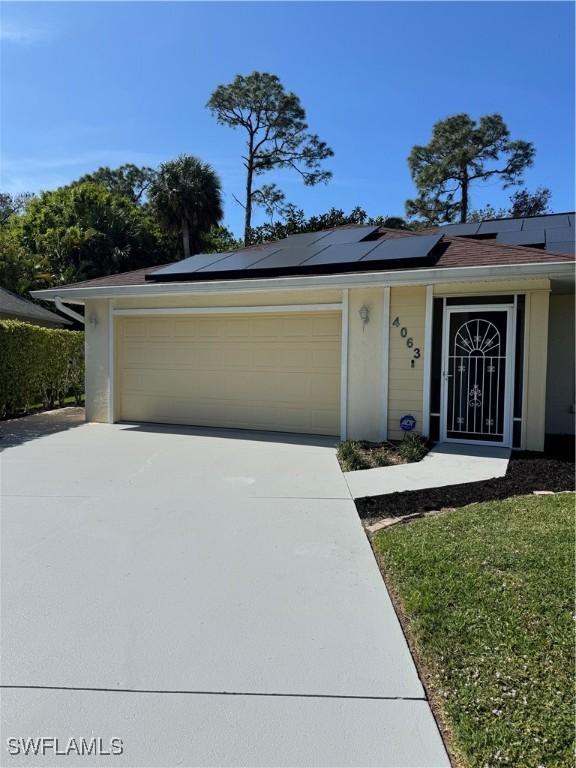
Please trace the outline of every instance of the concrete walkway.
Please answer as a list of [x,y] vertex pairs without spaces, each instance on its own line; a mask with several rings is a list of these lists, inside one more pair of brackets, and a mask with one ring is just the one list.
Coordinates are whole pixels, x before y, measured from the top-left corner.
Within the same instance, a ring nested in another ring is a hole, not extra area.
[[444,486],[482,481],[506,475],[511,450],[505,448],[477,445],[465,445],[446,443],[439,443],[419,462],[394,466],[348,472],[345,476],[352,498],[359,498],[382,495],[405,491],[430,489]]
[[[449,767],[447,756],[400,626],[336,460],[333,441],[287,435],[183,429],[146,425],[66,424],[57,432],[51,420],[44,436],[35,416],[35,428],[11,429],[13,446],[1,454],[2,527],[1,548],[1,685],[0,765],[49,766],[342,766]],[[61,750],[71,738],[100,738],[105,748],[113,737],[122,740],[121,756],[57,756],[52,749],[31,759],[7,753],[7,738],[57,736]]]

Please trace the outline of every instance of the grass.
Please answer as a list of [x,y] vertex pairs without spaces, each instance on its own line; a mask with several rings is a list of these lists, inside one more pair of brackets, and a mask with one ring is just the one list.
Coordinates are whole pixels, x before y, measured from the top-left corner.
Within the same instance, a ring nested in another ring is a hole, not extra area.
[[372,443],[364,441],[357,441],[349,440],[339,443],[337,449],[337,455],[342,471],[352,471],[407,463],[421,460],[429,450],[427,442],[418,433],[407,433],[403,440],[395,444],[389,442],[381,443]]
[[396,602],[432,700],[456,763],[467,768],[494,768],[501,765],[532,768],[562,768],[573,765],[574,703],[574,493],[551,496],[517,497],[503,501],[478,504],[383,531],[374,537],[373,544],[387,583]]

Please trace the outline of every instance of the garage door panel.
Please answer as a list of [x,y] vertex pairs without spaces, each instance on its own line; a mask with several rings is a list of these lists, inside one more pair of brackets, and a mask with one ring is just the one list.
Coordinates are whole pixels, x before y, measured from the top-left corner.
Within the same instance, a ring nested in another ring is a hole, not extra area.
[[118,372],[117,393],[120,419],[129,420],[331,434],[339,433],[340,363],[340,313],[309,314],[203,315],[169,317],[123,318],[118,321]]
[[294,405],[278,403],[270,405],[259,403],[247,404],[239,410],[236,403],[216,400],[195,400],[161,396],[135,395],[131,400],[130,421],[152,421],[161,423],[192,424],[202,426],[215,426],[224,421],[225,426],[232,428],[257,429],[268,430],[272,421],[275,430],[309,432],[321,434],[331,434],[334,422],[338,415],[336,409],[303,409]]

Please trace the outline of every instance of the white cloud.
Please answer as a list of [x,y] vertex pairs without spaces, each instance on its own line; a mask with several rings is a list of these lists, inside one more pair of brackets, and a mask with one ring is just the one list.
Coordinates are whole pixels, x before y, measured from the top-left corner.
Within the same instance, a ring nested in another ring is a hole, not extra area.
[[0,19],[0,41],[22,45],[28,45],[49,40],[52,36],[52,32],[48,27],[29,24],[12,20]]

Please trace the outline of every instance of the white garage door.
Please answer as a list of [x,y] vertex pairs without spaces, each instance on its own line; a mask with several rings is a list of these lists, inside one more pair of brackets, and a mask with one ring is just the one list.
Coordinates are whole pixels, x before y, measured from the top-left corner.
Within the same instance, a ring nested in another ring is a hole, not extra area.
[[317,313],[190,315],[117,318],[117,418],[123,420],[339,435],[341,314],[325,311]]

